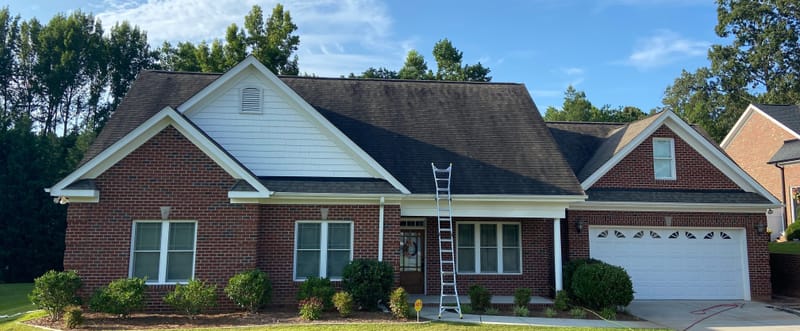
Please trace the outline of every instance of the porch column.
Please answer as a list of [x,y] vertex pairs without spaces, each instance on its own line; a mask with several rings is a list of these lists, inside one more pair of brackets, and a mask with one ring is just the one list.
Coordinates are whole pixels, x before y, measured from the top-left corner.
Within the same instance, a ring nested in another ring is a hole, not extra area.
[[563,290],[562,277],[562,258],[561,237],[561,233],[560,218],[554,218],[553,222],[554,258],[554,262],[555,290],[558,291]]

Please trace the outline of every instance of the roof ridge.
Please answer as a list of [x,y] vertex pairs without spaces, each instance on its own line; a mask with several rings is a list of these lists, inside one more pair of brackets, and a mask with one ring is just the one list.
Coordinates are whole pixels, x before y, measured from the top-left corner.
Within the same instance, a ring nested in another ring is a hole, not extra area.
[[621,122],[612,122],[590,121],[545,121],[545,123],[550,124],[550,123],[555,124],[571,124],[592,125],[625,125],[629,123]]
[[223,74],[221,73],[200,72],[188,71],[173,71],[169,70],[151,69],[144,69],[146,70],[142,70],[142,72],[163,73],[167,74],[188,75],[207,75],[211,76],[214,75],[219,76]]
[[366,82],[404,82],[409,83],[432,84],[463,84],[486,85],[505,85],[524,86],[524,83],[506,82],[494,82],[464,81],[434,80],[395,79],[379,78],[359,78],[337,77],[325,77],[303,76],[277,75],[281,79],[287,78],[292,79],[325,80],[361,81]]

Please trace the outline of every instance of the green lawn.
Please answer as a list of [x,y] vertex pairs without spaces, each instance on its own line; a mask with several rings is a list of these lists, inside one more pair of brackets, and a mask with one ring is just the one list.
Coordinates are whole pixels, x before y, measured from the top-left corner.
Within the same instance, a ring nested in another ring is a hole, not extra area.
[[33,285],[32,283],[18,283],[14,284],[0,284],[0,315],[9,315],[20,312],[34,310],[35,308],[28,299],[27,295],[31,292]]
[[16,322],[46,316],[46,314],[44,311],[35,311],[12,319],[0,320],[0,331],[40,331],[44,329],[41,329],[32,327]]
[[800,241],[788,241],[786,242],[770,242],[768,245],[770,254],[771,253],[800,255]]
[[[524,330],[528,331],[533,330],[564,331],[592,331],[609,330],[605,328],[565,327],[540,327],[482,324],[484,325],[455,323],[435,322],[418,324],[417,323],[399,324],[347,324],[325,325],[314,324],[306,325],[295,325],[236,328],[230,330],[243,331],[309,331],[315,330],[330,331],[350,330],[359,331],[379,330],[384,331],[411,331],[415,330],[434,331],[457,330],[467,331]],[[185,329],[185,331],[204,331],[219,330],[218,329]],[[637,331],[652,329],[625,329]],[[169,330],[172,331],[184,331],[184,329],[179,330]]]

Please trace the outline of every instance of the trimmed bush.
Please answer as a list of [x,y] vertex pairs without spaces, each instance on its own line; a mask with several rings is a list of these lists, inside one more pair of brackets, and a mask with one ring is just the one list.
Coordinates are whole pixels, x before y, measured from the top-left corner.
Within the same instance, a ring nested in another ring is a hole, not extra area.
[[308,298],[304,299],[299,302],[299,316],[303,319],[309,321],[316,320],[320,318],[324,307],[322,300],[313,296]]
[[571,290],[572,286],[571,285],[574,273],[577,269],[579,267],[586,264],[595,264],[604,263],[603,261],[595,259],[587,258],[589,259],[577,259],[571,260],[562,267],[563,275],[563,288],[571,298],[572,296]]
[[553,318],[554,317],[558,314],[556,310],[550,307],[546,307],[543,312],[544,316],[549,318]]
[[271,301],[272,289],[271,281],[266,273],[257,269],[252,270],[239,273],[230,278],[227,285],[224,290],[229,299],[233,301],[238,306],[247,310],[252,313],[256,312]]
[[576,307],[574,308],[572,308],[569,312],[571,317],[578,319],[582,319],[586,317],[586,313],[582,308]]
[[471,304],[461,304],[461,313],[464,314],[472,314],[473,312],[473,310]]
[[530,301],[532,290],[528,288],[519,288],[515,290],[514,295],[514,305],[517,306],[523,307],[527,307]]
[[569,310],[569,297],[566,291],[562,290],[556,293],[554,300],[554,308],[560,311],[565,311]]
[[527,306],[515,306],[513,311],[515,316],[526,317],[528,317],[530,313],[530,312]]
[[800,239],[800,221],[795,221],[786,228],[785,233],[786,240],[791,241],[795,240],[796,239]]
[[472,309],[476,311],[486,311],[486,309],[490,308],[492,295],[487,289],[480,285],[473,285],[469,287],[468,293],[470,300]]
[[573,276],[572,287],[572,292],[577,303],[591,309],[597,310],[609,307],[614,308],[627,306],[633,299],[633,292],[632,283],[628,274],[623,268],[603,263],[600,264],[586,264],[577,268]]
[[178,284],[175,289],[167,294],[164,298],[164,302],[180,312],[185,314],[192,320],[205,309],[215,306],[216,302],[216,285],[207,285],[203,282],[196,279],[191,279],[186,285]]
[[80,300],[77,295],[77,291],[82,285],[81,279],[75,271],[67,271],[59,272],[51,270],[34,280],[34,286],[32,291],[28,296],[32,303],[41,309],[46,311],[51,321],[58,321],[62,316],[66,307],[72,304],[77,304]]
[[95,292],[91,298],[89,304],[89,308],[94,311],[112,314],[125,318],[133,311],[142,309],[144,305],[145,278],[123,278],[112,281],[109,285],[102,288]]
[[386,262],[380,262],[376,260],[357,259],[352,261],[344,268],[343,275],[343,288],[352,295],[356,303],[366,310],[377,310],[379,301],[388,299],[394,280],[394,271],[391,265]]
[[408,296],[406,292],[403,287],[399,287],[393,291],[390,297],[390,309],[394,317],[398,319],[405,319],[409,317],[408,313],[410,308],[408,301]]
[[607,320],[615,320],[616,318],[616,309],[611,307],[606,307],[601,310],[599,314],[601,317]]
[[488,307],[490,308],[486,308],[484,312],[487,315],[498,315],[500,311],[499,310],[498,308],[492,307]]
[[348,317],[352,315],[354,302],[353,301],[353,296],[346,292],[342,291],[335,294],[332,299],[334,305],[338,311],[341,317]]
[[84,318],[82,314],[82,310],[80,306],[70,305],[65,308],[64,313],[64,322],[66,327],[70,329],[78,328],[84,324]]
[[323,302],[324,310],[331,310],[334,306],[332,301],[335,291],[329,279],[328,278],[308,277],[300,286],[297,295],[297,299],[301,300],[312,297],[319,298]]

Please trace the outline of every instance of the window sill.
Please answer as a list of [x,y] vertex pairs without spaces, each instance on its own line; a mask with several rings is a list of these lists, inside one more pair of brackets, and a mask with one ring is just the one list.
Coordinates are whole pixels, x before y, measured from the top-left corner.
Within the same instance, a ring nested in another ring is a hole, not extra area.
[[457,272],[457,275],[476,276],[503,276],[516,275],[520,275],[524,274],[522,272],[516,273],[475,273]]
[[[340,282],[344,279],[340,278],[330,278],[328,279],[332,282]],[[308,279],[306,278],[302,278],[298,279],[295,279],[292,281],[296,282],[301,283],[306,281]]]

